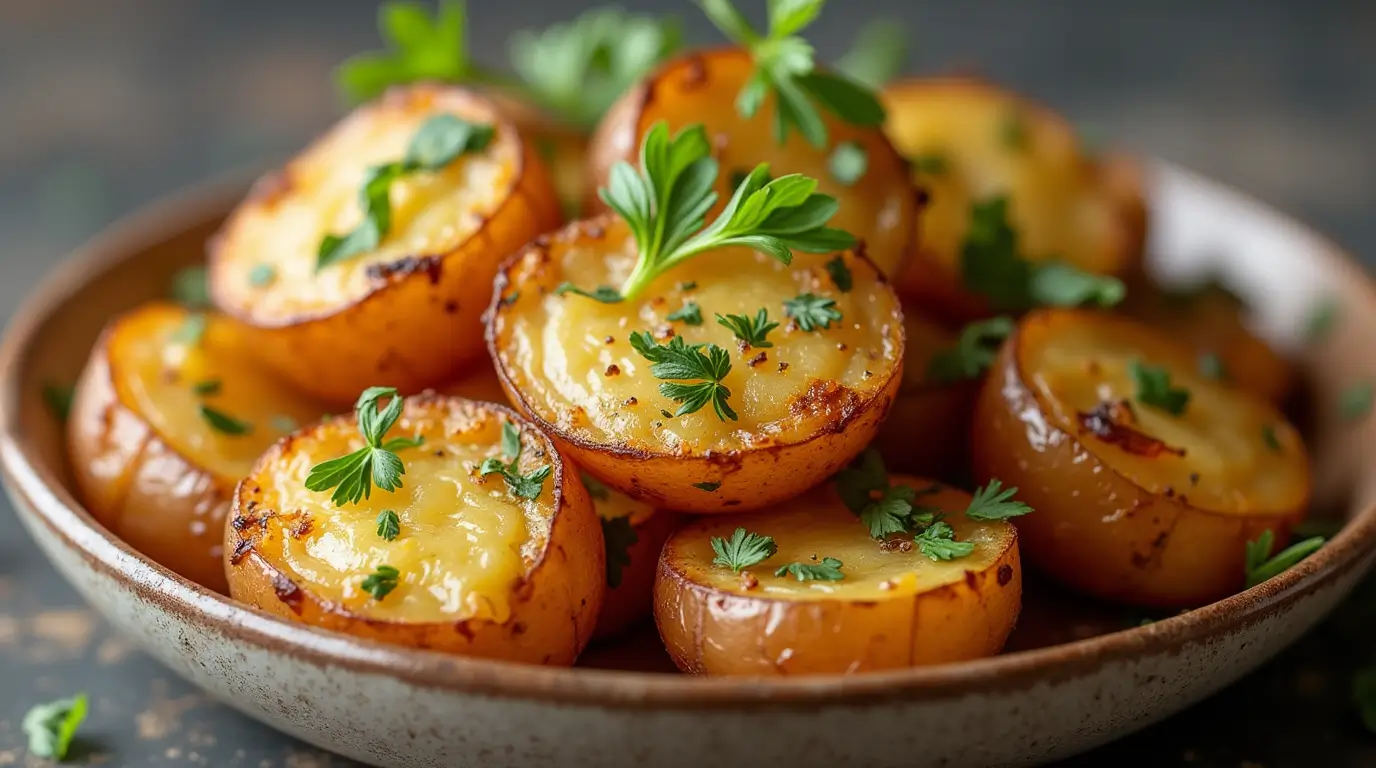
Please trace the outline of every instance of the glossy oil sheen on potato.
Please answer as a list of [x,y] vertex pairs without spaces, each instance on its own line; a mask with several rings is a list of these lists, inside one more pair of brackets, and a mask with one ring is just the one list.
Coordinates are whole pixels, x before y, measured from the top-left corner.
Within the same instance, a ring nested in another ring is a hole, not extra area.
[[[1016,531],[1008,522],[976,522],[964,516],[970,495],[946,487],[921,502],[945,511],[958,540],[975,543],[973,554],[952,561],[936,562],[916,550],[882,547],[828,485],[774,508],[749,515],[705,519],[688,525],[666,543],[656,587],[656,618],[671,655],[684,671],[711,674],[780,674],[857,672],[976,658],[998,652],[1017,619],[1021,590]],[[729,538],[737,527],[775,539],[779,551],[743,576],[713,562],[712,537]],[[798,581],[792,575],[775,576],[776,569],[791,562],[814,564],[827,556],[842,561],[843,581]],[[931,481],[893,475],[891,483],[929,489]]]

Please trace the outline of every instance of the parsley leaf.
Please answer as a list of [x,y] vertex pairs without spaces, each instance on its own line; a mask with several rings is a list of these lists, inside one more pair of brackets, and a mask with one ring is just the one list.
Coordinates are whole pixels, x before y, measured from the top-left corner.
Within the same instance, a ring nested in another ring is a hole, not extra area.
[[75,387],[71,385],[65,385],[50,383],[44,383],[42,390],[42,395],[45,403],[55,418],[60,422],[65,423],[69,418],[75,394]]
[[842,255],[838,255],[825,264],[825,268],[838,290],[844,293],[850,291],[853,286],[853,276]]
[[837,144],[829,159],[829,170],[832,177],[841,184],[847,186],[852,186],[862,178],[868,169],[868,153],[858,142],[848,141]]
[[703,319],[699,305],[693,301],[689,301],[678,310],[667,315],[666,319],[672,321],[680,321],[691,326],[699,326],[703,324]]
[[1200,375],[1214,381],[1225,382],[1230,379],[1226,365],[1222,358],[1217,353],[1206,353],[1199,356],[1197,363]]
[[613,589],[619,587],[622,581],[622,570],[631,564],[629,549],[639,540],[628,516],[610,518],[602,517],[600,519],[604,540],[607,586]]
[[909,50],[909,42],[902,25],[893,19],[875,19],[868,22],[862,27],[849,51],[836,62],[836,69],[857,82],[873,89],[878,89],[898,75],[905,66]]
[[432,19],[420,3],[393,0],[382,4],[378,12],[378,28],[388,50],[362,53],[349,58],[336,69],[335,77],[338,85],[348,98],[355,103],[372,99],[393,85],[425,80],[453,82],[490,80],[491,76],[476,66],[469,58],[465,39],[466,17],[464,0],[441,0]]
[[979,378],[995,361],[999,346],[1013,330],[1015,322],[1008,316],[999,316],[990,319],[973,322],[963,328],[954,347],[936,354],[929,362],[927,374],[931,380],[943,383]]
[[1190,392],[1185,389],[1173,387],[1170,373],[1165,367],[1151,366],[1134,359],[1129,365],[1129,371],[1136,383],[1137,390],[1136,397],[1139,402],[1165,411],[1176,416],[1183,415],[1190,400]]
[[[422,438],[393,438],[384,442],[384,437],[401,416],[404,400],[394,388],[370,387],[361,394],[355,406],[358,426],[366,444],[353,453],[315,465],[310,470],[305,482],[307,489],[319,492],[333,489],[331,500],[338,507],[370,497],[373,483],[386,491],[394,491],[401,487],[405,469],[396,451],[418,446],[422,443]],[[384,397],[391,398],[386,407],[379,411],[376,404]]]
[[[710,403],[719,419],[735,421],[738,417],[727,402],[732,392],[721,382],[731,369],[728,352],[714,344],[687,344],[681,336],[676,336],[666,345],[659,345],[648,332],[632,332],[629,339],[634,350],[652,363],[650,371],[656,378],[668,380],[660,384],[660,394],[681,404],[674,416],[694,413]],[[694,381],[690,384],[678,383],[684,381]]]
[[811,293],[805,293],[784,302],[785,314],[796,322],[799,328],[806,332],[812,332],[820,328],[829,329],[833,321],[839,322],[843,315],[835,308],[836,300],[817,296]]
[[702,482],[693,483],[692,486],[700,490],[708,492],[714,492],[720,488],[722,484],[721,482],[715,482],[706,481]]
[[814,147],[822,148],[828,144],[828,133],[818,106],[849,123],[862,126],[880,126],[885,118],[885,109],[871,90],[843,75],[816,70],[812,45],[796,34],[815,21],[825,0],[779,0],[768,4],[768,32],[760,35],[729,0],[700,0],[701,7],[715,26],[751,54],[755,65],[754,73],[737,97],[736,108],[741,117],[753,118],[772,92],[775,104],[773,131],[776,142],[783,145],[791,130],[797,130]]
[[196,265],[183,268],[173,275],[170,290],[173,300],[189,309],[196,310],[203,310],[211,307],[208,286],[207,268],[202,265]]
[[738,526],[730,538],[712,537],[710,541],[711,546],[716,555],[711,563],[733,570],[737,573],[746,568],[756,565],[773,556],[777,551],[777,545],[772,537],[759,535]]
[[1274,532],[1267,528],[1256,540],[1246,542],[1244,562],[1245,586],[1250,588],[1278,575],[1318,550],[1327,541],[1322,537],[1312,537],[1293,544],[1274,556],[1271,555],[1275,540]]
[[54,760],[60,762],[65,759],[76,731],[84,720],[88,710],[88,696],[84,693],[79,693],[74,697],[36,705],[29,709],[22,721],[22,729],[28,739],[28,751],[33,757]]
[[812,580],[825,581],[839,581],[845,579],[845,574],[839,569],[844,566],[840,560],[830,557],[824,557],[819,564],[806,564],[798,562],[793,562],[780,567],[775,572],[776,577],[791,575],[800,582]]
[[489,457],[483,461],[479,468],[480,476],[485,477],[491,474],[499,474],[513,495],[530,500],[537,499],[542,492],[544,482],[552,473],[552,466],[548,464],[539,467],[526,476],[520,473],[517,466],[522,452],[519,427],[511,422],[505,422],[502,427],[501,448],[505,462],[494,457]]
[[769,322],[766,308],[760,308],[753,319],[748,316],[729,314],[725,316],[717,313],[716,318],[718,323],[731,330],[736,337],[750,347],[759,348],[774,347],[773,343],[767,340],[768,333],[778,327],[778,322]]
[[1001,481],[992,478],[986,486],[976,489],[972,496],[972,500],[965,512],[967,518],[983,521],[1003,520],[1031,513],[1033,509],[1026,504],[1012,499],[1019,489],[1015,487],[1002,489]]
[[934,522],[914,537],[914,542],[918,545],[920,552],[935,561],[947,561],[968,556],[974,551],[974,543],[956,541],[954,529],[948,524],[939,520]]
[[835,475],[835,489],[842,501],[869,530],[873,538],[882,539],[892,534],[920,531],[938,520],[940,513],[936,508],[913,505],[918,496],[935,493],[940,489],[935,485],[919,490],[904,486],[892,486],[881,456],[876,450],[868,449],[851,465]]
[[1376,392],[1376,387],[1370,382],[1361,382],[1348,387],[1341,392],[1339,398],[1339,411],[1344,420],[1350,422],[1356,422],[1365,418],[1370,412]]
[[199,381],[193,383],[191,389],[193,393],[199,396],[211,396],[219,393],[222,389],[222,381],[219,379],[208,379]]
[[384,564],[376,567],[373,573],[364,578],[361,584],[361,588],[376,600],[380,601],[384,598],[398,586],[400,573],[398,569]]
[[557,286],[554,293],[560,297],[571,293],[577,295],[592,299],[599,302],[609,304],[623,302],[623,295],[611,286],[602,285],[591,291],[587,291],[578,287],[574,284],[566,281]]
[[246,435],[252,431],[253,425],[246,421],[240,420],[204,404],[199,404],[199,412],[204,421],[214,430],[227,435],[236,436]]
[[341,235],[326,234],[318,246],[316,271],[376,249],[390,230],[392,217],[390,194],[392,184],[398,180],[422,171],[439,171],[465,152],[479,152],[490,143],[494,135],[493,126],[471,123],[453,114],[444,113],[435,115],[426,120],[412,137],[404,159],[369,168],[359,194],[359,205],[363,212],[362,220],[352,231]]
[[393,541],[400,535],[400,522],[399,517],[395,511],[388,509],[379,513],[376,519],[376,534],[381,538],[387,541]]
[[1065,263],[1050,262],[1032,266],[1029,288],[1030,297],[1034,305],[1063,307],[1092,306],[1107,308],[1119,304],[1126,296],[1126,288],[1119,278],[1086,272]]

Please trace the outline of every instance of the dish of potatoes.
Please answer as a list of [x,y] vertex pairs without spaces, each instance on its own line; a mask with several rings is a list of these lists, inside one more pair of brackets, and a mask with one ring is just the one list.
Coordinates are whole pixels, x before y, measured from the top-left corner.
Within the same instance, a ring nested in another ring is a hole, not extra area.
[[202,294],[145,304],[109,321],[73,389],[66,443],[83,503],[114,534],[177,574],[272,615],[369,640],[470,656],[567,667],[600,642],[653,629],[674,668],[695,675],[773,676],[872,672],[998,655],[1020,622],[1026,585],[1040,584],[1141,618],[1200,607],[1259,583],[1318,549],[1323,539],[1301,535],[1312,485],[1305,444],[1288,411],[1297,378],[1282,356],[1249,330],[1246,309],[1215,285],[1188,292],[1155,283],[1140,261],[1148,216],[1140,167],[1129,157],[1090,149],[1056,112],[985,81],[951,77],[903,78],[875,88],[817,60],[778,60],[816,15],[770,17],[767,30],[752,30],[728,2],[702,4],[732,46],[659,52],[583,124],[562,121],[526,91],[485,83],[397,78],[255,186],[208,244]]

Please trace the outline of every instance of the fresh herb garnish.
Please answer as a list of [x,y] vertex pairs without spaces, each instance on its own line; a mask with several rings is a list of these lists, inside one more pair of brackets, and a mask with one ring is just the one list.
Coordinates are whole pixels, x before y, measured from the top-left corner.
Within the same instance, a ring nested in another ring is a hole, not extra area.
[[187,346],[198,346],[206,333],[208,322],[206,316],[200,313],[194,313],[188,315],[171,335],[170,340],[175,343]]
[[746,568],[756,565],[773,556],[778,551],[773,537],[759,535],[738,526],[730,538],[712,537],[710,543],[715,555],[712,564],[731,569],[735,574]]
[[270,285],[276,280],[277,274],[276,268],[269,264],[263,263],[259,263],[249,270],[247,279],[251,287],[264,287]]
[[22,729],[28,739],[28,751],[34,758],[51,759],[60,762],[66,758],[75,733],[88,713],[88,696],[84,693],[79,693],[74,697],[36,705],[29,709],[22,721]]
[[694,413],[710,403],[719,419],[735,421],[738,417],[727,402],[731,392],[722,382],[731,369],[728,352],[714,344],[687,344],[681,336],[676,336],[666,345],[659,345],[648,332],[632,332],[630,336],[631,347],[651,363],[650,373],[657,378],[667,380],[660,384],[659,391],[664,396],[681,404],[674,416]]
[[1014,321],[1006,316],[999,316],[990,319],[972,322],[963,328],[955,346],[934,356],[928,364],[927,375],[933,381],[943,383],[979,378],[993,363],[997,355],[998,348],[1014,328]]
[[1088,273],[1068,264],[1055,261],[1031,266],[1030,296],[1034,304],[1061,307],[1093,306],[1100,307],[1111,307],[1120,303],[1126,295],[1126,289],[1122,281],[1114,277]]
[[1320,343],[1328,338],[1336,324],[1341,309],[1340,305],[1335,298],[1328,296],[1322,298],[1310,311],[1305,321],[1304,336],[1306,343],[1313,344]]
[[584,290],[572,283],[566,281],[557,286],[554,292],[556,296],[564,296],[571,293],[603,303],[618,303],[624,300],[621,293],[611,286],[602,285],[591,291]]
[[486,458],[479,467],[480,476],[485,477],[491,474],[500,474],[510,491],[517,497],[532,500],[539,498],[543,488],[543,483],[552,473],[552,466],[548,464],[539,467],[527,475],[522,475],[517,467],[522,451],[519,427],[509,421],[502,425],[501,446],[504,461],[493,457]]
[[378,28],[388,50],[362,53],[349,58],[336,69],[336,81],[348,98],[355,103],[369,100],[381,94],[390,86],[425,80],[453,82],[490,80],[491,76],[478,68],[468,57],[465,35],[467,23],[464,0],[440,0],[433,19],[421,4],[407,1],[384,2],[378,9]]
[[966,557],[974,551],[974,543],[956,541],[954,529],[944,521],[936,520],[914,537],[914,541],[918,546],[921,553],[935,561],[946,561]]
[[850,291],[853,286],[853,276],[842,255],[838,255],[825,264],[825,268],[838,290],[844,293]]
[[1136,399],[1143,404],[1157,408],[1179,417],[1185,412],[1191,397],[1189,390],[1172,386],[1171,375],[1166,367],[1148,365],[1138,360],[1132,360],[1129,365],[1129,372],[1136,384]]
[[846,186],[852,186],[864,176],[868,168],[868,154],[865,148],[855,141],[848,141],[837,144],[829,158],[829,170],[832,177],[838,182]]
[[1350,422],[1356,422],[1365,418],[1370,413],[1376,391],[1371,382],[1361,382],[1348,387],[1341,392],[1339,398],[1339,412],[1344,420]]
[[1019,489],[1015,487],[1003,489],[1001,481],[997,479],[991,479],[986,486],[976,489],[972,496],[972,500],[965,512],[967,518],[983,521],[1003,520],[1028,514],[1034,511],[1029,505],[1012,499]]
[[227,435],[236,436],[246,435],[252,431],[253,425],[249,422],[235,418],[231,416],[204,404],[199,404],[199,412],[204,421],[214,430]]
[[207,379],[193,383],[191,389],[193,393],[199,396],[209,396],[218,394],[222,389],[222,381],[219,379]]
[[850,124],[879,127],[885,119],[884,108],[872,91],[842,75],[815,70],[813,46],[796,34],[815,21],[825,0],[792,0],[768,3],[768,33],[760,35],[729,0],[699,0],[709,18],[724,34],[751,54],[755,65],[754,73],[736,99],[736,111],[746,119],[754,117],[772,92],[775,102],[773,133],[777,143],[784,144],[790,130],[797,130],[814,147],[822,148],[828,144],[828,133],[818,105]]
[[174,301],[189,309],[196,310],[210,309],[211,303],[209,295],[207,268],[201,265],[195,265],[178,270],[173,276],[170,289],[170,293]]
[[353,230],[342,235],[328,234],[319,243],[316,267],[317,271],[356,256],[375,250],[390,230],[392,221],[390,191],[393,183],[407,176],[420,172],[441,170],[464,153],[482,151],[494,137],[493,126],[471,123],[453,114],[444,113],[433,116],[426,120],[413,136],[403,159],[369,168],[359,194],[359,205],[363,212],[362,220]]
[[690,326],[699,326],[703,324],[703,319],[699,305],[695,302],[689,301],[679,309],[667,315],[666,319],[670,321],[680,321]]
[[397,568],[384,564],[376,567],[373,573],[364,578],[361,584],[361,588],[376,600],[380,601],[384,598],[398,586],[400,573]]
[[1281,452],[1283,448],[1279,440],[1273,425],[1268,424],[1263,426],[1261,431],[1263,440],[1269,449],[1276,452]]
[[1224,360],[1217,353],[1206,353],[1199,356],[1198,361],[1198,370],[1201,376],[1215,381],[1224,382],[1230,379]]
[[890,535],[908,532],[918,536],[928,527],[939,521],[941,513],[938,508],[915,505],[917,497],[936,493],[940,489],[935,485],[919,490],[903,485],[891,485],[882,457],[876,450],[868,449],[850,466],[835,475],[835,489],[842,501],[868,529],[872,538],[883,539]]
[[817,296],[811,293],[805,293],[784,302],[785,315],[793,319],[802,331],[811,332],[819,328],[829,329],[832,322],[839,322],[843,314],[835,308],[836,300]]
[[604,542],[607,586],[614,589],[621,585],[623,569],[631,564],[629,549],[639,540],[628,515],[610,518],[600,518]]
[[699,286],[695,281],[685,281],[679,283],[678,287],[681,292],[689,292],[694,290]]
[[1293,544],[1274,556],[1271,555],[1275,540],[1274,532],[1267,528],[1256,540],[1246,542],[1244,563],[1245,585],[1250,588],[1278,575],[1296,564],[1322,547],[1326,540],[1322,537],[1312,537]]
[[700,490],[707,492],[714,492],[720,488],[722,484],[721,482],[713,482],[706,481],[702,482],[693,483],[692,486]]
[[[305,481],[308,490],[320,492],[333,489],[331,499],[337,507],[370,498],[373,483],[385,491],[394,491],[401,487],[405,468],[396,452],[421,445],[422,438],[395,437],[384,441],[386,434],[401,416],[404,400],[393,387],[370,387],[361,394],[355,406],[358,428],[366,443],[363,447],[345,456],[323,462],[312,467]],[[377,405],[382,398],[391,398],[386,407],[379,412]]]
[[897,76],[904,68],[908,55],[910,42],[902,24],[893,19],[873,19],[862,27],[850,49],[835,63],[835,68],[853,80],[872,89],[878,89]]
[[376,519],[376,535],[387,541],[393,541],[400,535],[400,518],[394,510],[388,509],[379,513]]
[[839,560],[831,557],[823,557],[819,564],[806,564],[798,562],[793,562],[779,567],[775,572],[776,578],[791,575],[800,582],[812,580],[823,581],[836,581],[843,580],[846,575],[840,571],[844,564]]
[[75,395],[75,387],[71,385],[63,385],[51,383],[44,383],[42,390],[42,395],[45,403],[57,420],[64,423],[68,420]]
[[778,327],[778,322],[769,322],[766,309],[760,308],[753,319],[745,315],[716,315],[717,322],[732,331],[736,338],[752,348],[765,348],[775,346],[766,338],[768,333]]

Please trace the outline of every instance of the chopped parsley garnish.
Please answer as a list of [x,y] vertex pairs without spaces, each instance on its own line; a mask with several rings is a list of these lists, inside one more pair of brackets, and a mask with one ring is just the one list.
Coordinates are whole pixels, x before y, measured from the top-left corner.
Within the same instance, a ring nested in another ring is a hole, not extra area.
[[75,387],[71,385],[63,385],[51,383],[45,383],[42,389],[42,395],[45,403],[55,418],[59,421],[65,423],[69,417],[75,395]]
[[853,80],[872,89],[880,88],[901,73],[908,57],[910,43],[902,24],[892,19],[875,19],[866,23],[861,29],[851,47],[835,64],[835,68]]
[[913,537],[921,553],[935,561],[947,561],[968,556],[974,551],[974,543],[956,541],[954,529],[944,521],[937,520]]
[[1143,404],[1165,411],[1177,417],[1185,412],[1191,397],[1189,390],[1172,386],[1171,375],[1165,367],[1148,365],[1135,359],[1129,363],[1129,372],[1136,384],[1136,399]]
[[811,332],[820,328],[829,329],[832,322],[839,322],[842,318],[842,313],[836,309],[834,299],[817,296],[811,293],[805,293],[784,302],[784,314],[793,319],[802,331]]
[[28,741],[28,751],[35,758],[54,760],[60,762],[66,758],[76,731],[84,720],[88,710],[88,696],[84,693],[79,693],[74,697],[36,705],[29,709],[22,721],[22,729]]
[[1371,382],[1362,382],[1348,387],[1341,392],[1339,398],[1339,413],[1345,421],[1354,422],[1364,419],[1370,413],[1376,391]]
[[631,345],[636,352],[651,362],[650,373],[657,378],[666,380],[659,387],[660,394],[681,404],[673,416],[681,416],[696,412],[710,403],[719,419],[735,421],[738,417],[727,402],[732,392],[721,382],[732,368],[727,351],[713,344],[687,344],[681,336],[676,336],[666,345],[659,345],[648,332],[632,332],[630,336]]
[[591,498],[597,501],[608,501],[611,497],[611,491],[607,486],[587,473],[582,473],[580,477]]
[[1273,425],[1268,424],[1263,426],[1261,431],[1263,440],[1269,449],[1276,452],[1281,452],[1283,448],[1279,440]]
[[400,535],[400,518],[394,510],[388,509],[379,513],[376,519],[376,534],[381,538],[387,541],[393,541]]
[[380,601],[384,598],[398,586],[400,573],[397,568],[384,564],[376,567],[373,573],[364,578],[361,584],[361,588],[376,600]]
[[600,518],[604,540],[607,586],[614,589],[621,585],[623,569],[631,564],[629,548],[638,542],[638,537],[628,515],[610,518]]
[[187,346],[194,346],[199,345],[204,336],[207,329],[207,319],[204,314],[194,313],[188,315],[175,331],[169,336],[172,342]]
[[829,170],[833,179],[846,186],[852,186],[864,176],[868,168],[868,154],[865,148],[857,142],[847,141],[837,145],[830,156],[829,161]]
[[842,255],[838,255],[825,264],[825,268],[838,290],[844,293],[850,291],[853,286],[853,276]]
[[768,333],[778,327],[778,322],[769,322],[766,309],[760,308],[753,319],[744,315],[716,315],[717,322],[732,331],[736,338],[751,347],[758,348],[765,348],[774,346],[767,338]]
[[828,132],[818,106],[822,107],[848,123],[861,126],[880,127],[885,119],[884,108],[872,91],[843,75],[820,71],[815,68],[812,46],[797,34],[814,21],[821,10],[824,0],[792,0],[768,3],[768,32],[760,35],[729,0],[699,0],[709,18],[725,35],[750,53],[756,70],[736,99],[736,110],[745,119],[753,118],[772,94],[774,98],[773,134],[777,143],[784,144],[790,130],[797,130],[813,147],[822,148],[828,144]]
[[711,154],[711,146],[702,124],[693,124],[671,137],[666,123],[658,122],[643,136],[638,169],[623,161],[612,167],[607,186],[599,189],[600,198],[627,222],[637,244],[638,262],[620,289],[601,288],[587,293],[568,285],[560,286],[559,294],[573,292],[605,302],[637,298],[659,275],[691,257],[726,246],[739,245],[762,252],[790,265],[794,249],[811,253],[827,253],[851,247],[856,241],[850,234],[824,226],[839,208],[836,199],[816,192],[817,181],[795,173],[768,181],[768,164],[758,165],[738,186],[722,213],[709,225],[704,226],[706,214],[718,200],[713,187],[718,177],[718,164]]
[[390,230],[392,221],[390,190],[393,182],[415,173],[441,170],[465,152],[479,152],[489,144],[495,134],[493,126],[471,123],[453,114],[444,113],[433,116],[426,120],[413,136],[403,159],[369,168],[359,194],[359,205],[363,212],[362,221],[351,231],[342,235],[328,234],[319,243],[316,267],[317,271],[359,255],[375,250]]
[[909,162],[911,169],[915,172],[931,175],[944,175],[949,169],[949,161],[946,155],[939,152],[928,152],[912,157]]
[[695,281],[685,281],[678,284],[679,291],[688,292],[695,290],[699,286]]
[[990,319],[972,322],[963,328],[955,346],[934,356],[928,364],[927,375],[931,380],[942,383],[978,378],[994,363],[999,346],[1014,329],[1014,321],[1008,316],[999,316]]
[[199,396],[210,396],[218,394],[222,389],[222,381],[219,379],[207,379],[193,383],[191,388],[193,393]]
[[480,476],[485,477],[491,474],[498,474],[502,477],[511,493],[517,497],[532,500],[537,499],[541,494],[544,482],[552,473],[552,466],[548,464],[539,467],[527,475],[522,475],[517,467],[522,451],[519,427],[510,422],[505,422],[502,427],[501,446],[503,458],[487,457],[479,467]]
[[1088,273],[1068,264],[1053,262],[1031,266],[1031,281],[1029,289],[1032,300],[1036,305],[1063,307],[1087,306],[1110,307],[1119,304],[1127,294],[1124,284],[1118,278]]
[[235,418],[205,404],[201,404],[197,407],[202,418],[213,430],[227,435],[236,436],[246,435],[252,431],[253,425],[249,422]]
[[792,576],[800,582],[812,580],[819,581],[839,581],[845,579],[845,574],[840,570],[844,565],[839,559],[824,556],[818,564],[809,564],[794,562],[779,567],[775,572],[776,577]]
[[712,564],[731,569],[735,574],[746,568],[756,565],[773,556],[778,551],[773,537],[759,535],[738,526],[730,538],[712,537],[710,543],[715,555]]
[[1322,537],[1313,537],[1294,543],[1279,553],[1272,556],[1275,539],[1274,533],[1268,528],[1256,540],[1246,542],[1244,570],[1246,587],[1250,588],[1270,579],[1290,568],[1322,547],[1326,540]]
[[349,58],[336,69],[336,81],[347,97],[355,103],[370,100],[394,85],[426,80],[453,82],[489,80],[491,76],[481,70],[469,59],[465,37],[467,23],[464,0],[440,0],[433,19],[420,3],[393,0],[382,4],[378,11],[378,27],[387,50],[361,53]]
[[1226,365],[1222,358],[1217,353],[1206,353],[1199,356],[1198,361],[1198,370],[1201,376],[1215,381],[1224,382],[1230,380]]
[[196,310],[202,310],[210,308],[211,304],[208,287],[207,267],[200,265],[194,265],[179,270],[173,275],[170,290],[173,300],[189,309]]
[[[920,490],[901,485],[891,485],[881,456],[876,450],[868,449],[851,466],[838,472],[835,478],[835,489],[842,501],[868,529],[872,538],[883,539],[894,534],[913,533],[915,542],[928,529],[940,521],[942,514],[938,508],[915,505],[917,497],[938,492],[940,487],[934,485]],[[932,536],[942,537],[944,533],[938,532]]]
[[703,319],[699,305],[695,302],[689,301],[678,310],[667,315],[665,318],[671,321],[681,321],[687,325],[694,326],[702,325]]
[[1336,324],[1341,308],[1339,303],[1332,297],[1323,297],[1310,311],[1305,321],[1304,334],[1305,341],[1310,344],[1320,343],[1328,338]]
[[[373,484],[386,491],[394,491],[401,487],[405,468],[396,452],[421,445],[423,438],[396,437],[384,440],[387,433],[401,416],[404,400],[393,387],[370,387],[361,394],[355,406],[358,427],[366,445],[353,453],[312,466],[305,483],[308,490],[320,492],[334,489],[330,499],[337,506],[353,504],[370,497]],[[386,407],[379,412],[377,405],[382,398],[390,398]]]
[[713,482],[706,481],[702,482],[693,483],[692,486],[700,490],[707,492],[714,492],[720,488],[722,484],[721,482]]
[[269,264],[263,263],[259,263],[250,269],[247,280],[252,287],[264,287],[270,285],[276,280],[277,274],[276,268]]
[[966,517],[980,521],[1003,520],[1028,514],[1034,511],[1028,504],[1012,499],[1019,489],[1015,487],[1003,489],[1000,479],[991,479],[986,486],[976,489],[972,496],[972,500],[965,512]]
[[611,286],[601,285],[590,291],[582,289],[571,282],[566,281],[557,286],[554,293],[559,296],[564,296],[568,294],[574,294],[600,302],[609,304],[621,302],[624,298],[621,293]]

